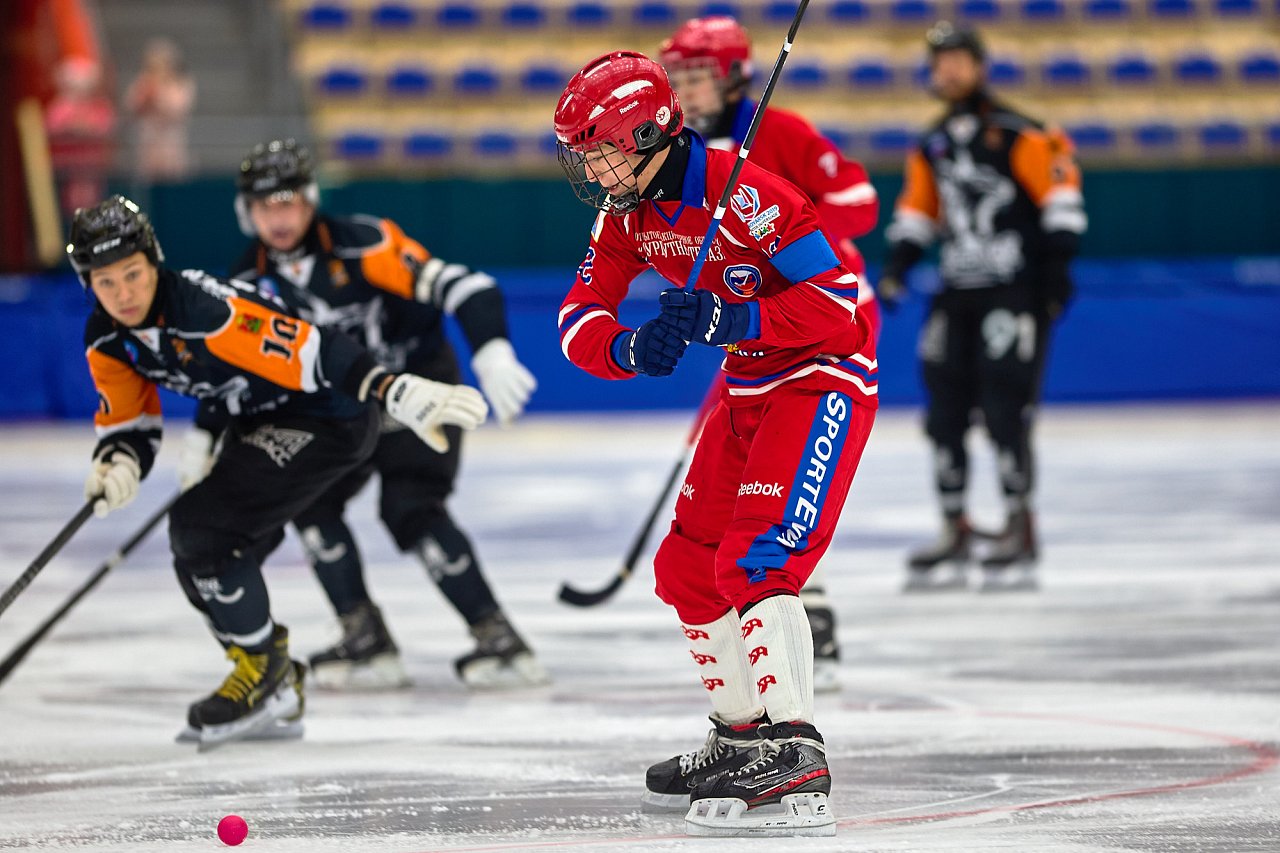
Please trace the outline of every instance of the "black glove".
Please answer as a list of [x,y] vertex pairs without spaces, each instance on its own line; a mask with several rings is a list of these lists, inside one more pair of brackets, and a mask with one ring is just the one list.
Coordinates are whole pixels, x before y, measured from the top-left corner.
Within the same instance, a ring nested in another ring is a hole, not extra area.
[[687,344],[683,337],[664,319],[658,318],[646,322],[635,331],[623,332],[614,338],[611,348],[614,361],[626,370],[651,376],[666,376],[672,373],[676,364],[685,351]]
[[876,285],[876,294],[883,308],[888,311],[893,311],[901,301],[910,294],[904,282],[907,271],[924,256],[924,248],[910,241],[901,240],[892,244],[882,269],[881,276]]
[[1060,255],[1051,255],[1044,264],[1039,283],[1040,302],[1045,316],[1051,321],[1055,320],[1063,313],[1074,294],[1074,285],[1070,275],[1069,257]]
[[746,304],[726,302],[709,290],[699,289],[689,292],[679,289],[667,289],[660,294],[661,318],[671,324],[685,341],[712,346],[719,346],[738,342],[747,336],[751,322],[751,312]]

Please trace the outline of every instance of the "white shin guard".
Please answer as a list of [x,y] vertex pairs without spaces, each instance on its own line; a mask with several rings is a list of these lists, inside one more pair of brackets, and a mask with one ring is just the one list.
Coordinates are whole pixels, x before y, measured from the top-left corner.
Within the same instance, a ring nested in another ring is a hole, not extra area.
[[756,689],[753,674],[740,638],[740,627],[736,612],[732,609],[718,620],[704,625],[682,625],[686,637],[690,642],[690,652],[715,712],[721,720],[734,725],[748,723],[758,718],[762,712],[761,699]]
[[783,594],[770,597],[750,608],[741,618],[742,643],[750,664],[760,698],[772,722],[813,721],[813,690],[814,655],[811,629],[799,596]]

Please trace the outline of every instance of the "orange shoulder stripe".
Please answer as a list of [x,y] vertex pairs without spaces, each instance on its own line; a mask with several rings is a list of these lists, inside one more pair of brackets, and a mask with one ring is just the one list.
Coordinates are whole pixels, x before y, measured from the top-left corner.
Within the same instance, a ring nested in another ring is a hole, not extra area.
[[1014,177],[1025,189],[1030,197],[1038,206],[1042,206],[1047,196],[1053,191],[1064,187],[1079,190],[1081,186],[1080,172],[1073,156],[1073,145],[1065,133],[1059,129],[1052,128],[1047,130],[1029,129],[1023,131],[1015,141],[1010,152],[1010,165]]
[[416,281],[416,269],[431,257],[429,252],[418,242],[410,238],[391,220],[384,219],[379,222],[385,238],[361,256],[361,270],[366,280],[375,286],[407,299],[413,299]]
[[211,353],[223,361],[289,390],[310,392],[316,390],[315,367],[319,349],[319,333],[310,324],[233,295],[226,300],[232,312],[229,322],[204,340]]
[[90,347],[86,353],[90,373],[99,398],[99,406],[94,418],[95,426],[100,433],[126,428],[144,419],[159,418],[161,414],[160,400],[156,386],[125,364]]
[[935,220],[939,217],[940,207],[934,175],[931,166],[919,150],[911,150],[906,159],[904,185],[896,205],[897,209],[907,209],[924,215]]

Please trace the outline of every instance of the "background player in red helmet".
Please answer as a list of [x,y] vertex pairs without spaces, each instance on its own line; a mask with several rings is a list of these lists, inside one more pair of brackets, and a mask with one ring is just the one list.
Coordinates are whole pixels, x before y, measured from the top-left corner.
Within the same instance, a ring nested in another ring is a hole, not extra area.
[[[751,162],[792,182],[814,203],[824,234],[838,249],[842,264],[860,278],[859,312],[876,336],[881,323],[873,289],[866,283],[864,259],[853,241],[875,228],[879,207],[878,195],[861,163],[844,158],[834,144],[798,114],[770,106],[766,109],[750,153]],[[747,94],[754,73],[748,32],[732,17],[714,16],[690,19],[661,45],[661,59],[683,107],[686,123],[704,137],[708,147],[736,152],[745,138],[757,105]],[[838,651],[833,610],[827,598],[820,569],[814,573],[801,594],[813,633],[815,652],[815,691],[838,690]]]
[[[858,279],[842,263],[822,230],[814,205],[795,186],[747,161],[693,291],[683,290],[738,157],[707,148],[697,134],[684,129],[680,104],[661,66],[640,54],[619,51],[596,58],[571,80],[555,109],[560,160],[580,198],[600,210],[577,280],[560,308],[561,347],[572,363],[604,379],[670,375],[689,343],[725,348],[725,393],[708,419],[676,506],[676,517],[655,558],[656,592],[676,610],[713,710],[713,728],[703,748],[650,767],[644,802],[653,807],[689,808],[685,825],[693,834],[831,835],[836,830],[825,801],[831,785],[823,739],[813,724],[813,646],[799,591],[828,546],[874,419],[877,399],[873,335],[857,310]],[[635,277],[650,267],[676,286],[661,293],[658,316],[633,330],[618,322],[618,308]]]

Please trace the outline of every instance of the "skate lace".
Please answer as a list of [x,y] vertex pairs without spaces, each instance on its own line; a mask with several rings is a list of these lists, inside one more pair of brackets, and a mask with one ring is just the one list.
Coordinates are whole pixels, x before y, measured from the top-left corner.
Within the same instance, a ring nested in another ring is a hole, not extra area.
[[749,775],[756,772],[762,767],[772,761],[781,751],[781,747],[778,743],[771,740],[764,740],[759,745],[757,755],[749,763],[734,771],[730,771],[727,775],[734,777]]
[[249,695],[260,683],[266,668],[268,654],[251,655],[240,647],[234,646],[227,650],[227,657],[235,662],[236,666],[216,692],[217,695],[236,701],[240,701]]
[[679,756],[680,768],[682,773],[687,774],[693,770],[699,769],[720,758],[726,751],[726,747],[721,741],[718,730],[712,729],[702,747]]

